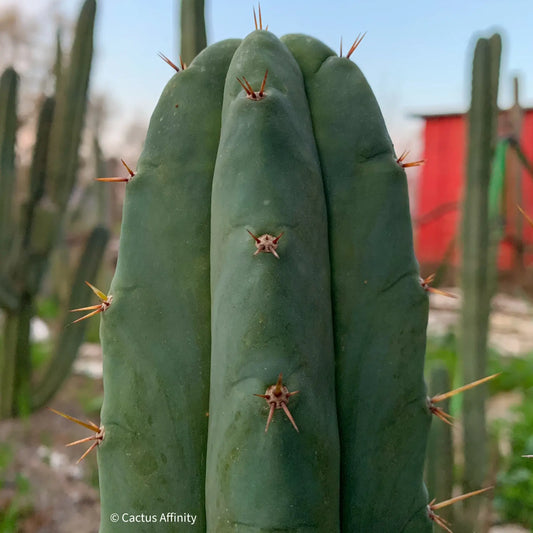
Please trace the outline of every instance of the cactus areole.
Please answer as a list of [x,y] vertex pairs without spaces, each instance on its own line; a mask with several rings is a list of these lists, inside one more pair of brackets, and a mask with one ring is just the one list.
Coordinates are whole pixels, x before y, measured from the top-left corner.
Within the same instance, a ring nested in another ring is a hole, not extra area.
[[388,533],[433,531],[422,477],[427,435],[431,419],[423,376],[428,301],[414,256],[405,171],[394,150],[377,103],[362,73],[349,57],[340,57],[316,39],[297,34],[279,38],[260,28],[242,40],[227,40],[208,47],[169,81],[154,112],[135,177],[127,183],[118,265],[108,294],[114,299],[101,316],[105,396],[101,419],[106,433],[98,448],[102,508],[100,532],[135,531],[189,530],[213,532],[335,532]]

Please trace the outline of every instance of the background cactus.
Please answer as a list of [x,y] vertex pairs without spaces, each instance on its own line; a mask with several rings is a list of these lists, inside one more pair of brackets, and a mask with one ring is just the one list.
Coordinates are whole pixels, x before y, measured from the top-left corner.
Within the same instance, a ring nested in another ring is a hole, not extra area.
[[[56,64],[57,97],[45,98],[41,108],[26,200],[19,213],[14,213],[14,152],[16,133],[16,73],[11,69],[6,70],[0,84],[0,154],[0,180],[2,204],[0,212],[0,234],[2,263],[0,267],[0,303],[5,310],[3,348],[0,352],[0,418],[28,412],[48,401],[69,371],[83,337],[84,328],[62,330],[44,378],[37,383],[31,383],[30,321],[35,312],[35,300],[40,289],[52,250],[59,237],[68,200],[74,185],[78,167],[78,152],[84,120],[92,55],[92,41],[96,4],[95,0],[86,0],[79,16],[68,69],[61,68],[59,43]],[[103,228],[96,228],[90,237],[75,278],[70,301],[70,306],[79,307],[85,303],[88,294],[82,280],[94,278],[108,238],[108,231]],[[64,317],[65,326],[73,319]]]
[[180,52],[181,58],[185,64],[189,64],[207,45],[204,10],[204,0],[181,0],[180,5]]
[[[461,282],[463,297],[459,337],[459,353],[463,367],[463,379],[467,382],[483,376],[487,373],[487,335],[491,293],[494,287],[489,275],[491,271],[489,250],[491,226],[489,222],[489,187],[496,141],[498,108],[497,103],[501,46],[501,37],[496,33],[489,39],[482,38],[477,41],[474,57],[472,75],[472,96],[469,114],[467,176],[462,214],[462,259]],[[480,387],[464,397],[463,408],[464,446],[464,490],[469,491],[483,485],[487,473],[487,437],[484,406],[487,387]],[[465,517],[468,532],[474,529],[479,509],[479,500],[465,501]]]
[[[168,530],[160,515],[176,508],[195,516],[198,531],[301,531],[428,532],[432,530],[422,476],[431,413],[422,376],[428,303],[413,253],[405,173],[394,152],[377,103],[361,72],[348,57],[341,58],[319,41],[299,34],[279,39],[260,28],[242,41],[229,40],[210,46],[170,80],[154,112],[136,175],[128,181],[117,269],[109,292],[114,299],[101,320],[105,395],[101,419],[106,433],[98,452],[102,509],[101,532],[130,529],[129,522],[110,523],[110,513],[155,516],[145,530]],[[268,395],[283,395],[286,410],[272,399]],[[263,247],[266,234],[277,248]]]

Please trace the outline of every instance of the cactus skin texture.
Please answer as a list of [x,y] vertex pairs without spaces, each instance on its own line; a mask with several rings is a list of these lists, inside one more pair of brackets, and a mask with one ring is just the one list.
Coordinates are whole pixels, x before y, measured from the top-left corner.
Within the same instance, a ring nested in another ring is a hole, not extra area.
[[[428,300],[420,282],[413,250],[405,171],[397,162],[379,107],[361,72],[348,58],[339,58],[319,41],[297,34],[278,39],[268,31],[256,30],[240,43],[222,43],[209,47],[168,83],[154,113],[136,176],[128,183],[118,267],[110,291],[114,303],[102,318],[105,399],[101,417],[107,435],[98,450],[102,497],[101,532],[118,531],[122,525],[109,523],[110,512],[159,514],[179,508],[199,516],[198,531],[217,533],[303,532],[428,533],[433,529],[427,513],[428,498],[423,482],[424,455],[431,417],[423,376]],[[300,431],[296,430],[281,409],[276,411],[265,434],[269,406],[257,396],[276,383],[279,373],[289,391],[299,391],[288,407]],[[257,253],[250,234],[280,236],[277,259],[272,253]],[[149,524],[147,531],[167,531],[168,523]],[[236,78],[253,88],[255,97],[246,94]],[[258,91],[268,68],[264,98]]]

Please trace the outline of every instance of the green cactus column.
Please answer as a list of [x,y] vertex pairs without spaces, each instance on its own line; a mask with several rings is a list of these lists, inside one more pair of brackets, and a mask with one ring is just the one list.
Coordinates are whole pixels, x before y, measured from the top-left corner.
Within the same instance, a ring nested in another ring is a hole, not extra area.
[[15,169],[15,149],[17,125],[17,92],[19,80],[18,75],[13,68],[8,68],[3,73],[0,79],[0,256],[2,260],[0,267],[0,274],[6,273],[10,249],[12,243],[14,218],[15,214],[12,200],[14,192],[16,174]]
[[[468,148],[465,194],[462,213],[462,259],[461,282],[463,296],[459,340],[459,352],[463,367],[463,382],[470,382],[485,376],[487,372],[487,341],[491,288],[489,280],[489,185],[494,152],[496,142],[498,81],[501,50],[501,37],[497,33],[489,39],[478,39],[474,55],[472,78],[472,99],[469,113]],[[464,491],[468,492],[483,487],[487,472],[487,436],[485,418],[486,386],[480,386],[463,398],[464,457]],[[464,503],[469,532],[475,528],[481,500],[475,498]]]
[[397,161],[377,102],[361,71],[347,58],[341,58],[319,41],[303,35],[287,35],[283,39],[298,61],[304,76],[323,175],[327,202],[330,245],[336,362],[336,381],[341,450],[341,528],[343,532],[384,533],[432,531],[426,510],[427,496],[423,482],[423,469],[427,437],[431,418],[427,405],[423,373],[428,301],[419,281],[418,266],[414,256],[405,171]]
[[204,0],[181,0],[180,17],[180,55],[185,64],[189,64],[207,45],[204,9]]
[[[14,213],[12,202],[15,182],[15,147],[17,124],[17,98],[18,76],[14,69],[8,68],[2,75],[0,79],[0,243],[0,255],[3,259],[0,269],[0,275],[5,279],[2,302],[6,299],[10,307],[10,314],[16,314],[21,302],[18,291],[5,276],[11,251],[13,219]],[[10,416],[13,404],[17,395],[15,384],[17,380],[17,370],[15,358],[11,355],[17,344],[17,330],[16,325],[6,318],[9,327],[5,330],[3,338],[3,345],[0,349],[0,418]]]
[[[212,533],[281,531],[334,533],[339,530],[339,457],[334,385],[334,363],[326,207],[319,164],[301,71],[287,48],[271,33],[256,30],[243,41],[232,61],[226,81],[220,145],[213,184],[211,229],[212,341],[210,416],[206,480],[207,530]],[[297,433],[281,409],[275,411],[268,433],[264,433],[270,406],[257,396],[275,383],[280,372],[289,391],[300,390],[288,406],[301,432]],[[248,231],[255,235],[280,236],[277,259],[272,253],[259,253]],[[235,78],[245,78],[259,94],[248,95]],[[268,77],[263,98],[259,92],[267,68]]]
[[101,419],[105,429],[105,438],[98,451],[101,500],[101,533],[121,531],[170,531],[173,526],[163,522],[146,524],[112,523],[109,515],[116,513],[158,515],[174,511],[196,516],[195,531],[205,531],[204,491],[208,414],[210,342],[210,301],[209,262],[211,187],[219,137],[223,91],[227,68],[239,41],[229,40],[214,45],[199,55],[187,69],[175,75],[168,83],[153,114],[144,148],[134,177],[127,185],[117,269],[111,285],[112,304],[102,317],[101,336],[104,355],[104,400]]

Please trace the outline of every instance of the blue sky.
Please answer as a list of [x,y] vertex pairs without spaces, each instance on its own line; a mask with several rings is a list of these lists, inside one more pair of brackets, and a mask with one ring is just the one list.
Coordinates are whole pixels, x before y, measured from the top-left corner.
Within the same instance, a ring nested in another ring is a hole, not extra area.
[[[276,35],[298,32],[311,34],[338,51],[341,35],[346,49],[360,31],[368,33],[353,57],[365,74],[375,92],[395,143],[415,149],[420,135],[421,121],[409,118],[409,114],[464,110],[468,107],[471,54],[476,35],[490,35],[494,30],[502,33],[503,45],[500,105],[507,106],[512,102],[511,77],[519,73],[523,106],[533,105],[533,0],[361,0],[353,2],[304,0],[263,0],[261,4],[264,21]],[[160,50],[172,59],[177,59],[179,32],[176,0],[99,0],[92,91],[109,93],[113,107],[112,120],[107,123],[105,134],[113,148],[120,142],[118,125],[134,119],[147,122],[161,92],[173,72],[156,54]],[[253,29],[252,7],[258,5],[250,0],[206,0],[208,41],[213,42],[230,37],[243,37]],[[70,19],[78,12],[82,0],[54,0]],[[47,0],[18,0],[28,11],[46,10]],[[11,4],[16,0],[1,0]],[[51,40],[55,31],[51,28]]]

